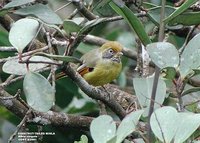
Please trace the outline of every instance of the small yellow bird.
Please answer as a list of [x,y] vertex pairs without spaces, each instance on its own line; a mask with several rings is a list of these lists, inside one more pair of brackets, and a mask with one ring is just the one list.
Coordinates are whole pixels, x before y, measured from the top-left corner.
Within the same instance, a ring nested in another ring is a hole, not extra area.
[[77,72],[90,84],[94,86],[102,86],[108,83],[109,83],[118,77],[120,73],[122,68],[121,57],[123,55],[122,52],[122,45],[119,43],[115,41],[108,41],[99,48],[98,49],[94,49],[83,55],[80,60],[82,61],[82,64],[77,68]]

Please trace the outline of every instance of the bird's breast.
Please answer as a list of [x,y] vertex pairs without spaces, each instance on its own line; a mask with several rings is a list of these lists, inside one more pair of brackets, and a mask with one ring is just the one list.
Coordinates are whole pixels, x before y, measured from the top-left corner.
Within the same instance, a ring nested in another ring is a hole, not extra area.
[[122,65],[121,63],[109,62],[108,63],[104,64],[106,63],[100,63],[96,65],[93,71],[88,73],[84,75],[83,76],[84,79],[90,84],[94,86],[101,86],[105,84],[109,83],[118,77],[121,71]]

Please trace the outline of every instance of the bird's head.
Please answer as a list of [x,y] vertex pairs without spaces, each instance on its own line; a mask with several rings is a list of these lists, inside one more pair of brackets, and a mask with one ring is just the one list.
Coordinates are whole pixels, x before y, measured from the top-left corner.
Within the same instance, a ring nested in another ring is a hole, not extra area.
[[121,56],[123,55],[122,52],[122,45],[119,43],[115,41],[111,41],[107,42],[101,46],[100,50],[102,53],[102,58],[104,59],[108,59],[115,63],[121,63]]

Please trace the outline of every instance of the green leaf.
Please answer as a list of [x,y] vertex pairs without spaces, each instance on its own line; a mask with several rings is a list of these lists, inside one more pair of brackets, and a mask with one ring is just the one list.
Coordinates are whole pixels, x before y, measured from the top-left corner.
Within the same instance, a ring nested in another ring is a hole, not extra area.
[[63,27],[65,31],[68,35],[73,32],[77,32],[82,28],[81,23],[84,22],[85,19],[81,17],[82,18],[75,18],[72,20],[65,20],[63,23]]
[[164,107],[157,109],[152,115],[150,120],[150,124],[153,132],[162,142],[171,142],[173,138],[174,140],[174,142],[177,143],[182,143],[188,139],[200,125],[200,114],[195,114],[187,112],[183,113],[184,112],[178,113],[175,108],[169,107]]
[[195,69],[199,68],[200,64],[200,45],[199,47],[200,43],[200,34],[197,34],[196,36],[192,38],[186,46],[181,56],[180,64],[179,69],[181,77],[183,78],[192,72],[193,69]]
[[151,116],[150,121],[150,125],[153,132],[156,136],[160,140],[163,142],[170,143],[175,135],[177,128],[177,124],[179,124],[178,119],[179,119],[178,115],[177,110],[171,107],[163,107],[156,110],[155,110]]
[[81,34],[83,34],[88,31],[92,29],[93,27],[98,25],[104,22],[106,22],[107,18],[99,18],[86,22],[79,32],[79,36]]
[[112,0],[116,5],[120,7],[124,7],[125,6],[125,2],[121,0]]
[[91,126],[90,124],[90,129],[91,135],[95,143],[105,143],[111,139],[115,136],[116,129],[116,125],[112,118],[110,116],[106,115],[102,115],[92,121]]
[[152,43],[147,45],[147,51],[150,56],[150,57],[155,64],[162,69],[168,67],[172,67],[177,68],[177,67],[179,63],[179,55],[178,51],[175,47],[175,46],[170,43],[166,42],[155,42],[157,43]]
[[141,22],[134,14],[127,6],[120,7],[115,4],[114,2],[110,2],[110,5],[115,11],[116,12],[124,18],[128,23],[133,30],[134,31],[135,31],[142,43],[146,46],[146,45],[151,43],[151,41],[146,32],[145,31],[144,27]]
[[26,18],[22,19],[21,19],[15,22],[11,28],[10,32],[9,33],[9,40],[12,45],[16,48],[19,53],[22,53],[23,49],[29,44],[36,35],[37,31],[39,27],[39,22],[37,20]]
[[88,143],[88,139],[86,135],[82,135],[81,138],[81,140],[80,141],[76,141],[73,143]]
[[0,16],[3,16],[9,12],[9,9],[0,9]]
[[162,71],[162,76],[167,79],[173,80],[175,77],[177,73],[175,68],[171,67],[166,67],[168,68],[164,68]]
[[25,76],[23,83],[23,90],[26,97],[27,102],[29,106],[30,106],[34,109],[41,112],[47,112],[53,105],[55,101],[55,92],[54,90],[46,78],[41,75],[37,73],[31,72],[29,71]]
[[186,1],[177,9],[168,17],[165,19],[164,20],[165,23],[167,23],[171,20],[175,18],[186,10],[192,5],[198,1],[199,0],[188,0]]
[[62,20],[61,19],[54,11],[51,11],[53,10],[49,8],[48,5],[39,4],[35,4],[35,5],[28,6],[24,8],[19,9],[14,12],[15,14],[24,15],[33,15],[37,17],[43,21],[49,24],[62,24]]
[[178,16],[170,21],[169,21],[168,25],[174,25],[181,24],[187,26],[198,25],[200,22],[200,12],[186,12]]
[[102,0],[104,1],[98,1],[96,5],[95,5],[93,10],[94,12],[95,14],[95,12],[101,15],[101,17],[110,17],[114,15],[115,14],[114,10],[110,7],[109,2],[112,0],[104,0],[106,1]]
[[[160,18],[161,6],[157,6],[157,7],[152,8],[148,10],[147,15],[152,21],[152,23],[153,21],[155,25],[159,26],[160,22]],[[169,15],[175,11],[175,8],[170,6],[165,6],[165,18],[169,16]]]
[[[27,72],[27,68],[25,63],[19,63],[17,58],[15,59],[9,60],[5,63],[3,65],[2,70],[6,73],[17,75],[25,75]],[[48,64],[40,63],[30,63],[29,65],[29,69],[32,71],[37,71],[43,68],[48,66]],[[51,62],[53,61],[48,58],[40,56],[35,56],[30,58],[31,61],[40,61]],[[25,58],[22,59],[25,60]]]
[[0,28],[0,46],[10,46],[11,45],[8,38],[9,37],[9,33],[1,27]]
[[200,114],[186,113],[179,113],[179,118],[178,122],[179,121],[177,125],[178,125],[178,130],[177,128],[176,134],[174,138],[174,142],[177,143],[182,143],[188,139],[192,134],[200,125]]
[[154,3],[148,2],[143,1],[142,5],[144,8],[149,10],[151,8],[157,7],[159,6]]
[[135,111],[127,115],[122,121],[119,126],[117,130],[117,142],[115,143],[120,143],[130,134],[134,131],[135,131],[136,127],[141,116],[144,111],[145,110],[137,110],[139,111]]
[[114,136],[113,138],[106,142],[109,143],[116,143],[117,137],[118,136]]
[[81,63],[81,61],[75,57],[69,56],[54,55],[44,53],[40,52],[41,53],[36,53],[35,55],[45,56],[46,57],[51,58],[55,60],[58,60],[66,62]]
[[33,0],[14,0],[10,2],[3,7],[3,9],[11,8],[21,6],[35,1]]
[[103,7],[111,1],[112,0],[102,0],[104,1],[100,1],[97,6],[96,8],[99,9],[97,8],[102,8]]
[[65,36],[65,32],[60,29],[59,26],[51,24],[44,23],[42,20],[38,19],[37,20],[46,26],[50,28],[53,28],[54,29],[61,34],[63,35],[61,36]]
[[182,95],[183,96],[191,93],[200,91],[200,87],[195,87],[191,88],[183,92]]
[[[143,108],[145,108],[144,116],[146,116],[148,115],[150,103],[152,90],[153,86],[153,82],[154,78],[153,77],[150,77],[146,78],[133,78],[133,83],[135,92],[140,104]],[[155,103],[154,108],[155,109],[160,107],[164,101],[166,93],[166,86],[165,82],[161,79],[159,79],[158,83],[158,87],[157,87]]]

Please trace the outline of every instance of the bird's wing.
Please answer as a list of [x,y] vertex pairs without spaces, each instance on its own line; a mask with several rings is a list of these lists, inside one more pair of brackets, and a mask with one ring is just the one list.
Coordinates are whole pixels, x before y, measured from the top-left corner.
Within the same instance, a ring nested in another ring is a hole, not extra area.
[[96,65],[98,60],[100,60],[101,56],[101,54],[99,50],[100,49],[94,49],[89,52],[85,54],[81,57],[81,61],[84,62],[77,68],[77,72],[81,75],[83,76],[85,74],[89,72],[93,71],[93,70]]

